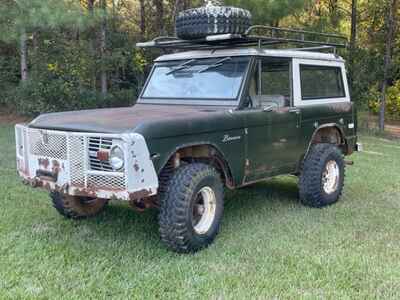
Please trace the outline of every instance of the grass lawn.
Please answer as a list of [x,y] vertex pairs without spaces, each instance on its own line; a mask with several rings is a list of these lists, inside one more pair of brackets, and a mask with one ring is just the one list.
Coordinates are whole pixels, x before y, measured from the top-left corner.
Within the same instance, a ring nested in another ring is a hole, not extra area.
[[112,203],[104,213],[97,218],[83,221],[73,221],[62,218],[52,207],[46,192],[32,189],[21,184],[16,176],[13,128],[7,125],[0,126],[0,299],[15,298],[50,299],[61,298],[68,299],[127,298],[146,299],[150,298],[173,299],[201,298],[222,299],[246,299],[341,298],[400,298],[400,142],[366,136],[362,137],[366,152],[354,155],[355,165],[347,168],[346,188],[341,203],[325,209],[308,209],[297,202],[296,178],[282,177],[228,194],[222,229],[216,241],[210,248],[193,255],[177,255],[166,250],[159,240],[156,211],[151,211],[141,214],[132,211],[123,203]]

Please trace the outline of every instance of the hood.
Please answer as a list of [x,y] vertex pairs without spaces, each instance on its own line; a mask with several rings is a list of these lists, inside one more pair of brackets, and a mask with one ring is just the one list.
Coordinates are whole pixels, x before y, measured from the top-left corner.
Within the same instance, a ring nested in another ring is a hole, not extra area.
[[133,132],[138,126],[142,127],[148,124],[160,124],[166,121],[182,121],[210,116],[210,114],[217,114],[228,111],[230,107],[202,106],[164,105],[142,104],[138,104],[132,107],[118,108],[110,108],[89,110],[54,113],[45,114],[41,115],[32,121],[29,126],[35,128],[54,130],[81,132],[112,133],[116,133]]

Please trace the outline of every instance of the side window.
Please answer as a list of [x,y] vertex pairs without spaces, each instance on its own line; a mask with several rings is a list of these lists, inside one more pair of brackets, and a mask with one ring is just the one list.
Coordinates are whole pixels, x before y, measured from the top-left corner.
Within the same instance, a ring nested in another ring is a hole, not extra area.
[[313,65],[300,65],[301,88],[302,100],[314,100],[318,99],[341,98],[346,97],[343,81],[342,75],[342,71],[340,67],[317,66]]
[[290,96],[290,73],[289,62],[280,62],[272,63],[274,62],[262,61],[262,95],[282,95],[288,97]]
[[289,59],[275,58],[268,57],[259,59],[253,74],[250,79],[248,95],[243,107],[250,108],[257,108],[271,106],[277,109],[290,106],[292,97],[292,75],[291,60]]
[[260,97],[263,106],[276,104],[278,108],[290,106],[291,94],[291,72],[290,61],[286,59],[263,58],[261,61],[261,78],[260,82],[261,86],[261,93]]

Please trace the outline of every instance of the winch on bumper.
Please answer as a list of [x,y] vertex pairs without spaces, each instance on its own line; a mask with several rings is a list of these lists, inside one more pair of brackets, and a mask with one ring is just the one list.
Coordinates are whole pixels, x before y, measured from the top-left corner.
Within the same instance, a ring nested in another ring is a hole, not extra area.
[[[17,166],[19,175],[23,178],[24,182],[33,186],[45,188],[51,191],[58,191],[70,195],[107,199],[132,200],[140,199],[156,195],[158,187],[158,178],[152,162],[150,158],[150,154],[143,136],[135,133],[113,134],[103,134],[55,131],[31,128],[21,124],[15,127],[16,138]],[[112,155],[117,157],[116,164],[111,161]],[[122,161],[118,161],[118,156],[124,161],[121,168]],[[113,154],[116,148],[119,153]],[[119,165],[117,170],[114,165]]]

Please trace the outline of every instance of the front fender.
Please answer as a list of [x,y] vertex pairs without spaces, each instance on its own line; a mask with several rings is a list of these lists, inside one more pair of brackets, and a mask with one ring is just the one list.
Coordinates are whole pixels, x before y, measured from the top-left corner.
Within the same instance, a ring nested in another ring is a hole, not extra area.
[[[154,165],[158,174],[161,172],[167,163],[176,152],[184,148],[202,145],[208,145],[214,148],[218,152],[232,175],[233,183],[235,185],[239,184],[242,180],[245,162],[245,133],[244,129],[233,129],[228,131],[208,133],[196,135],[184,136],[160,139],[153,139],[148,141],[149,148],[152,156]],[[224,141],[224,136],[237,137],[241,137],[234,140]]]

